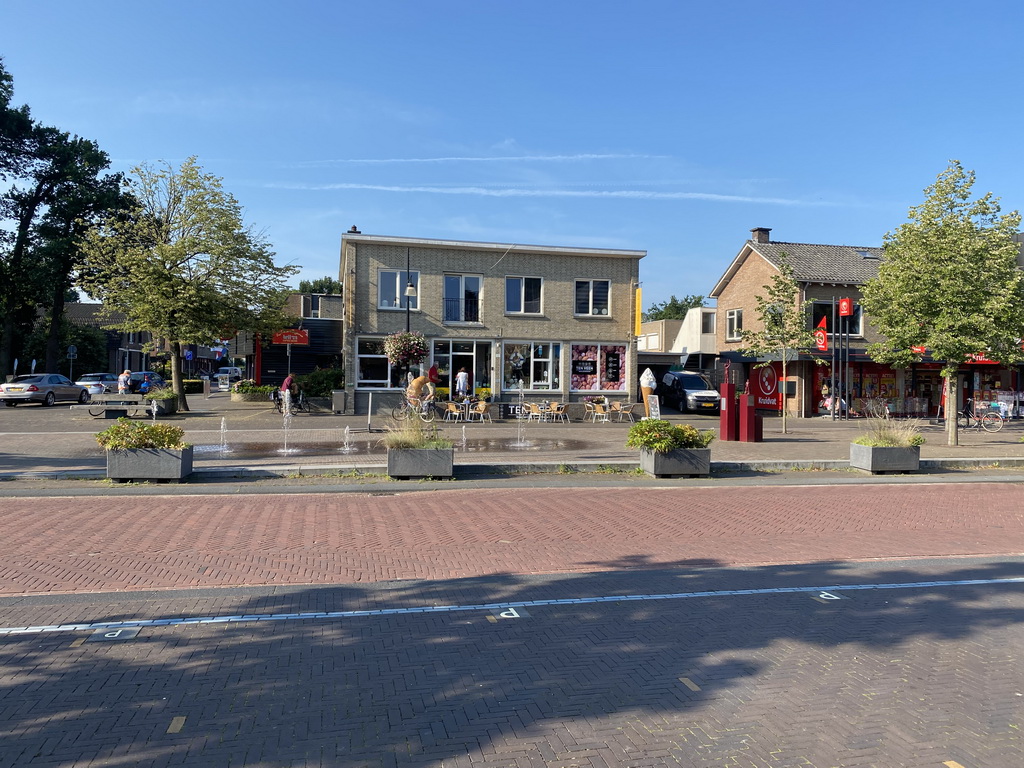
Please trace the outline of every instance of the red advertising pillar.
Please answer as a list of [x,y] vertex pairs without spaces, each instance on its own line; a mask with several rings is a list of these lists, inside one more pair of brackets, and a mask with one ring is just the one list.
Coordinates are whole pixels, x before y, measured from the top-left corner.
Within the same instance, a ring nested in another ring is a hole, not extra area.
[[734,441],[738,440],[739,421],[736,394],[736,387],[734,383],[725,382],[720,385],[720,428],[719,439],[725,441]]
[[739,411],[739,442],[759,442],[763,440],[763,431],[761,423],[761,418],[756,412],[756,399],[754,395],[741,395]]

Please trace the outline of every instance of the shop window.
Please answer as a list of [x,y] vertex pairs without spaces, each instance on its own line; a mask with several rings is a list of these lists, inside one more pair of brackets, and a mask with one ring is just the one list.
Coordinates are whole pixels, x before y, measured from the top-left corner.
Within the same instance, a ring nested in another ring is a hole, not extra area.
[[401,370],[391,365],[384,352],[383,338],[362,338],[357,340],[357,388],[363,389],[384,388],[396,388],[401,386]]
[[[404,271],[381,269],[378,273],[378,309],[405,309],[408,300],[410,310],[418,310],[419,284],[419,271],[408,272]],[[406,297],[405,292],[410,281],[410,274],[412,284],[416,290],[416,296]]]
[[542,277],[516,277],[510,276],[505,278],[505,313],[510,314],[541,314]]
[[524,390],[552,390],[561,388],[560,373],[560,343],[539,342],[508,342],[503,345],[502,359],[503,385],[504,390],[515,390],[520,388],[520,381]]
[[571,344],[571,380],[570,385],[572,391],[592,391],[596,390],[621,392],[626,390],[626,345],[582,344]]
[[575,285],[575,302],[574,313],[578,316],[608,316],[610,312],[610,280],[576,280]]

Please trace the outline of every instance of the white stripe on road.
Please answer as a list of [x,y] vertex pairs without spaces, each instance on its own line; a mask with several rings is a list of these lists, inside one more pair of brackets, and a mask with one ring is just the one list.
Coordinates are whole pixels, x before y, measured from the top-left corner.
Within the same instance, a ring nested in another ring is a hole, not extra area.
[[320,612],[253,614],[157,619],[145,619],[114,622],[94,622],[0,628],[0,635],[130,628],[161,626],[323,619],[339,619],[416,614],[474,611],[490,612],[512,608],[527,608],[547,606],[580,605],[629,601],[645,601],[724,597],[728,596],[861,591],[1018,584],[1024,583],[1024,577],[996,579],[949,580],[902,583],[863,584],[701,591],[661,594],[615,595],[595,597],[551,599],[478,604]]

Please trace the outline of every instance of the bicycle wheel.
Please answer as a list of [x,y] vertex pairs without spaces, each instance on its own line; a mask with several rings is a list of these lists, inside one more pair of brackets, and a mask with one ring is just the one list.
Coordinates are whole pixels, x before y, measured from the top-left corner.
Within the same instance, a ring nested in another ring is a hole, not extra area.
[[958,428],[963,429],[968,429],[971,425],[971,419],[962,413],[957,415],[957,424]]
[[1004,423],[1002,418],[999,414],[992,412],[984,414],[981,418],[981,425],[986,431],[995,432],[1000,431]]
[[89,415],[94,417],[98,417],[104,414],[105,409],[101,407],[97,408],[89,408],[88,411]]
[[409,418],[410,410],[407,403],[401,403],[393,408],[391,415],[394,420],[401,421]]
[[428,404],[418,412],[421,420],[427,423],[433,422],[436,417],[436,413],[432,405]]

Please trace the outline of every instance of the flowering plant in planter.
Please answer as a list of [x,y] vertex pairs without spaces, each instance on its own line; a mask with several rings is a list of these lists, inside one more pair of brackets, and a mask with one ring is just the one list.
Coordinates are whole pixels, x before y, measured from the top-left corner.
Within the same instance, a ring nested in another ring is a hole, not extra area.
[[418,332],[407,332],[403,331],[386,336],[383,343],[385,354],[392,365],[414,365],[420,363],[428,354],[427,342],[423,334]]
[[715,439],[715,433],[711,430],[702,431],[690,425],[674,425],[665,420],[644,419],[631,426],[627,436],[626,446],[631,448],[646,449],[656,453],[667,453],[679,449],[704,449]]

